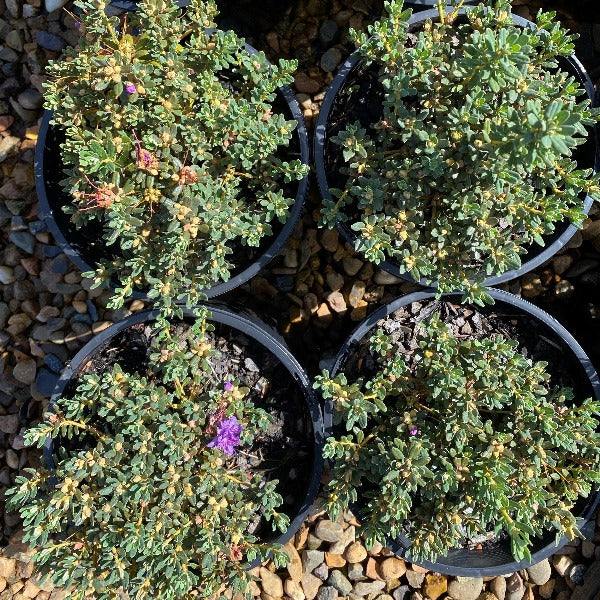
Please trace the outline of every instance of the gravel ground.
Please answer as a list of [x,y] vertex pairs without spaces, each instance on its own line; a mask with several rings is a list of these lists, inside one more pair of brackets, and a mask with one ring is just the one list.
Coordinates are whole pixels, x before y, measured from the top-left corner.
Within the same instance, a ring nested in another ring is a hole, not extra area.
[[[65,45],[75,43],[78,36],[71,18],[62,10],[47,11],[43,0],[0,0],[0,169],[0,229],[0,401],[0,510],[3,514],[0,549],[0,600],[33,598],[58,600],[69,594],[36,581],[29,560],[33,552],[21,543],[19,516],[4,511],[2,496],[20,470],[39,461],[39,452],[23,448],[23,430],[40,415],[62,367],[87,340],[113,322],[145,306],[135,299],[123,311],[106,310],[108,291],[92,290],[51,239],[43,222],[38,219],[33,170],[34,150],[42,104],[43,70],[48,59],[58,57]],[[349,514],[334,524],[318,509],[288,546],[291,559],[289,567],[276,572],[271,564],[257,569],[256,595],[265,600],[276,598],[333,600],[337,598],[394,600],[451,597],[457,600],[515,600],[580,598],[586,572],[600,557],[600,527],[591,539],[565,547],[560,553],[530,570],[488,580],[444,577],[407,564],[379,548],[367,552],[355,535],[356,520]],[[304,216],[281,256],[248,284],[222,298],[226,301],[242,301],[278,327],[311,375],[329,362],[355,324],[382,303],[416,288],[372,267],[339,240],[335,231],[317,231],[315,218],[320,202],[316,184],[313,180]],[[362,28],[382,12],[381,0],[270,0],[233,0],[219,3],[223,12],[220,25],[235,29],[270,57],[299,58],[300,68],[294,85],[306,119],[311,127],[329,81],[352,48],[345,41],[348,27]],[[600,210],[594,206],[585,225],[559,257],[505,287],[550,311],[574,333],[600,370]],[[597,85],[600,78],[600,15],[596,0],[563,1],[515,0],[514,12],[529,18],[541,6],[558,10],[563,23],[580,34],[577,52]]]

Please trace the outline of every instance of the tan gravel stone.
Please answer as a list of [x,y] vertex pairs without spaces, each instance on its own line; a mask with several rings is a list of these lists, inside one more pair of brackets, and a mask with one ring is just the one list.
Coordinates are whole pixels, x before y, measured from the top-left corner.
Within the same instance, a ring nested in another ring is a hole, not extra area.
[[0,577],[5,578],[3,579],[8,579],[14,575],[16,568],[16,559],[10,558],[0,557]]
[[325,561],[328,566],[334,568],[340,568],[346,565],[346,560],[343,555],[339,554],[334,554],[326,551],[325,556]]
[[443,575],[435,573],[428,573],[425,577],[425,584],[423,590],[424,594],[431,600],[436,600],[447,591],[448,587],[447,578]]
[[302,577],[302,562],[297,550],[291,542],[288,542],[283,548],[285,552],[289,558],[288,564],[286,566],[288,572],[290,576],[294,581],[299,582]]
[[283,596],[283,583],[281,579],[277,574],[273,573],[264,567],[260,567],[260,578],[262,583],[263,591],[276,598]]
[[349,545],[346,550],[344,555],[348,563],[355,563],[362,562],[367,556],[367,552],[365,548],[361,543],[357,541]]

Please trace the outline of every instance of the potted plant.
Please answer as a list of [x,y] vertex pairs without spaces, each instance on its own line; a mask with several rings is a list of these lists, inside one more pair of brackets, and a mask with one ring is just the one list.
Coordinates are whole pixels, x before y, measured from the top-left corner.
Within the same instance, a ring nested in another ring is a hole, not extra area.
[[443,295],[439,301],[431,291],[411,294],[375,311],[350,337],[337,358],[331,374],[325,371],[315,381],[333,412],[333,432],[326,441],[324,456],[333,459],[330,482],[326,485],[327,507],[332,518],[350,506],[356,506],[367,545],[389,542],[398,553],[437,572],[464,576],[488,576],[511,573],[543,559],[579,533],[595,510],[599,498],[594,488],[600,481],[599,428],[600,382],[585,354],[565,329],[543,311],[508,293],[490,289],[495,309],[458,304],[461,295]]
[[[92,591],[99,600],[113,598],[121,591],[132,598],[184,599],[194,587],[199,597],[223,598],[224,591],[248,595],[251,577],[245,568],[273,556],[279,566],[288,560],[281,548],[302,523],[317,492],[321,473],[322,416],[306,375],[283,344],[258,321],[214,306],[210,314],[194,319],[186,309],[183,321],[172,321],[170,330],[158,329],[153,321],[158,311],[137,313],[100,333],[79,352],[61,376],[43,421],[26,433],[26,444],[44,445],[44,465],[17,478],[14,489],[7,492],[11,509],[20,511],[25,529],[24,541],[36,547],[35,562],[42,575],[50,577],[56,585],[71,588],[69,599],[82,599]],[[298,461],[307,467],[298,470]]]
[[111,281],[116,290],[110,306],[119,306],[136,289],[165,307],[184,299],[190,307],[202,298],[224,292],[251,277],[278,252],[299,216],[307,187],[307,137],[299,106],[287,84],[292,81],[296,62],[283,60],[274,66],[232,32],[214,30],[215,2],[194,0],[184,9],[167,0],[140,2],[135,12],[109,18],[104,0],[82,0],[78,3],[81,35],[80,47],[67,49],[62,59],[49,63],[46,91],[46,111],[37,144],[36,177],[41,213],[64,250],[99,285]]
[[554,13],[539,13],[535,24],[511,14],[508,0],[484,6],[431,10],[412,15],[399,0],[386,2],[388,17],[370,26],[369,35],[353,32],[353,39],[361,46],[341,69],[328,92],[316,127],[315,146],[316,173],[323,198],[322,225],[335,226],[366,256],[390,272],[437,286],[438,293],[464,289],[468,300],[489,299],[483,287],[505,281],[543,262],[559,249],[580,226],[593,198],[600,198],[597,170],[600,164],[593,128],[599,113],[589,105],[595,91],[584,69],[573,55],[573,36],[553,21]]

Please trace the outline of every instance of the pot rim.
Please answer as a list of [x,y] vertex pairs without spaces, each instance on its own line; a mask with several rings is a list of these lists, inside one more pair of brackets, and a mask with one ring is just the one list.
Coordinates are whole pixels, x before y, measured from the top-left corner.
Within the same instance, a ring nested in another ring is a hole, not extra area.
[[[53,114],[52,110],[45,110],[41,120],[35,149],[34,166],[35,181],[38,200],[38,215],[47,225],[57,245],[75,266],[82,272],[95,270],[70,243],[54,217],[53,211],[47,194],[44,173],[44,156],[47,135],[50,128],[55,126],[50,124]],[[307,173],[303,178],[297,181],[297,188],[293,204],[279,234],[274,237],[270,244],[260,256],[243,270],[227,280],[216,284],[207,289],[203,290],[209,300],[214,298],[242,285],[253,277],[276,257],[290,236],[300,217],[308,191],[310,173]],[[286,85],[277,88],[287,103],[292,118],[297,124],[293,134],[297,136],[300,150],[300,160],[303,165],[310,165],[310,149],[307,127],[299,104],[290,86]],[[135,289],[128,298],[150,301],[146,293]],[[243,46],[246,51],[254,55],[260,52],[245,42]],[[124,2],[121,8],[130,10],[129,2]],[[114,290],[115,285],[111,282],[108,287]]]
[[[327,141],[327,130],[329,118],[336,96],[352,71],[362,60],[360,49],[356,49],[342,64],[328,89],[316,122],[313,144],[313,157],[318,186],[321,196],[329,201],[333,200],[329,188],[325,166],[325,145]],[[517,278],[541,265],[559,252],[580,229],[570,222],[561,234],[550,244],[546,246],[531,245],[530,247],[539,251],[517,269],[512,269],[497,275],[485,277],[482,286],[497,285]],[[579,83],[585,90],[592,107],[600,106],[600,99],[597,95],[587,70],[576,56],[573,54],[564,58],[574,70]],[[423,278],[417,281],[407,273],[401,273],[398,264],[392,260],[386,259],[375,265],[381,269],[406,281],[417,283],[424,287],[437,287],[436,281],[428,281]],[[590,135],[595,143],[593,173],[600,173],[600,124],[595,124]],[[336,228],[346,241],[354,247],[354,242],[361,237],[344,222],[336,221]],[[409,20],[409,26],[421,23],[428,19],[435,19],[439,14],[437,9],[427,9],[413,14]],[[535,23],[515,14],[510,13],[514,23],[523,27],[536,28]],[[593,204],[593,198],[587,194],[583,200],[582,210],[586,215]],[[462,7],[458,14],[466,14],[468,8]]]
[[[296,515],[290,519],[290,525],[286,531],[277,536],[273,543],[284,544],[291,539],[308,515],[320,488],[320,480],[323,468],[324,425],[322,411],[308,376],[278,333],[249,311],[235,312],[224,306],[206,304],[211,313],[208,320],[225,325],[242,333],[269,350],[289,372],[301,390],[313,426],[313,455],[310,480],[301,507]],[[48,404],[47,412],[53,412],[54,406],[69,381],[76,375],[84,363],[106,343],[117,334],[138,324],[154,320],[160,312],[159,310],[143,310],[113,324],[99,333],[84,345],[64,368],[56,383]],[[53,447],[53,439],[47,436],[43,445],[43,457],[47,468],[54,470]],[[194,319],[193,309],[183,308],[184,319]],[[261,563],[257,558],[246,566],[251,569]],[[51,479],[51,485],[56,485],[54,475]]]
[[[456,576],[479,577],[505,575],[528,567],[552,555],[570,541],[563,535],[558,544],[551,542],[532,554],[531,561],[522,560],[518,561],[514,560],[499,564],[485,559],[481,552],[475,550],[455,549],[462,554],[447,562],[449,555],[439,557],[437,561],[413,561],[410,555],[410,539],[406,536],[401,536],[396,540],[390,540],[388,546],[397,555],[434,572]],[[492,288],[487,291],[496,300],[529,315],[553,331],[563,341],[566,351],[570,352],[573,358],[580,363],[588,378],[594,396],[600,401],[600,379],[589,358],[580,345],[564,326],[553,317],[538,307],[527,301],[506,291]],[[335,376],[340,369],[345,358],[364,337],[375,328],[378,321],[390,315],[400,308],[419,301],[435,299],[435,288],[430,288],[397,298],[373,312],[359,324],[345,341],[337,355],[331,371],[331,377]],[[582,514],[577,519],[577,525],[586,537],[594,532],[595,522],[593,515],[600,502],[600,491],[594,488],[588,497]],[[333,405],[331,400],[325,400],[324,405],[324,425],[326,438],[332,436]],[[456,298],[460,302],[460,292],[442,294],[442,299]],[[470,562],[475,562],[474,566],[468,566]]]

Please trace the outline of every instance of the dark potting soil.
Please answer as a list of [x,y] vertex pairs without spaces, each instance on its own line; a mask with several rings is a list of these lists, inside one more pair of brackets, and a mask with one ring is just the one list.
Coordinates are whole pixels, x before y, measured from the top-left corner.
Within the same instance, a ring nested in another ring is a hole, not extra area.
[[[257,434],[252,447],[238,449],[230,460],[230,467],[262,474],[265,481],[278,480],[277,490],[284,500],[278,510],[292,519],[300,512],[312,475],[310,467],[313,463],[314,437],[312,422],[302,390],[289,372],[274,355],[262,345],[229,326],[212,321],[215,331],[207,334],[207,339],[220,354],[209,359],[216,386],[228,380],[238,380],[240,385],[251,389],[245,399],[270,414],[271,422],[267,430]],[[139,373],[152,378],[153,370],[149,360],[153,330],[151,324],[141,323],[121,332],[109,340],[82,366],[78,375],[105,372],[117,362],[125,372]],[[249,532],[268,542],[279,535],[263,517],[249,524]],[[172,334],[183,337],[189,328],[188,323],[180,322],[172,327]],[[75,376],[65,388],[64,395],[74,394],[80,378]],[[56,445],[69,447],[73,442],[67,440],[59,440]],[[78,447],[94,441],[85,438],[77,441]],[[106,428],[98,422],[97,428]]]
[[[518,342],[518,351],[534,362],[543,361],[549,363],[546,369],[550,376],[549,386],[560,386],[573,388],[576,399],[582,400],[593,395],[586,373],[558,335],[549,327],[514,307],[497,301],[495,305],[475,308],[459,304],[457,299],[457,303],[445,300],[427,300],[402,307],[378,323],[351,351],[339,370],[346,374],[350,383],[361,377],[369,379],[379,370],[374,357],[368,349],[369,339],[379,327],[392,338],[394,346],[403,354],[410,369],[414,352],[418,347],[418,324],[427,321],[435,314],[448,326],[451,334],[459,340],[480,339],[497,334]],[[506,562],[512,562],[506,532],[496,536],[492,531],[487,535],[464,541],[464,549],[478,549],[484,553],[502,556]],[[582,497],[573,508],[573,514],[580,514],[589,500]],[[410,537],[410,520],[407,520],[406,536]]]
[[[59,229],[72,247],[93,270],[101,260],[110,260],[127,257],[126,251],[122,250],[117,243],[108,246],[103,238],[104,218],[100,215],[78,227],[72,222],[71,216],[64,211],[75,206],[73,196],[59,184],[64,178],[65,166],[59,146],[65,141],[65,133],[54,125],[48,129],[44,151],[44,181],[48,202]],[[243,244],[241,239],[229,240],[228,245],[232,251],[227,258],[234,266],[230,274],[230,278],[234,277],[260,258],[277,237],[285,225],[276,219],[271,223],[272,233],[262,238],[259,246],[253,247]],[[289,147],[279,147],[277,155],[280,159],[288,161],[301,158],[300,140],[297,127],[292,134]],[[272,108],[274,114],[284,114],[288,120],[294,119],[283,93],[278,90]],[[299,182],[292,182],[282,185],[285,196],[295,200]],[[252,205],[252,192],[241,187],[241,195]],[[257,210],[264,210],[259,205]]]

